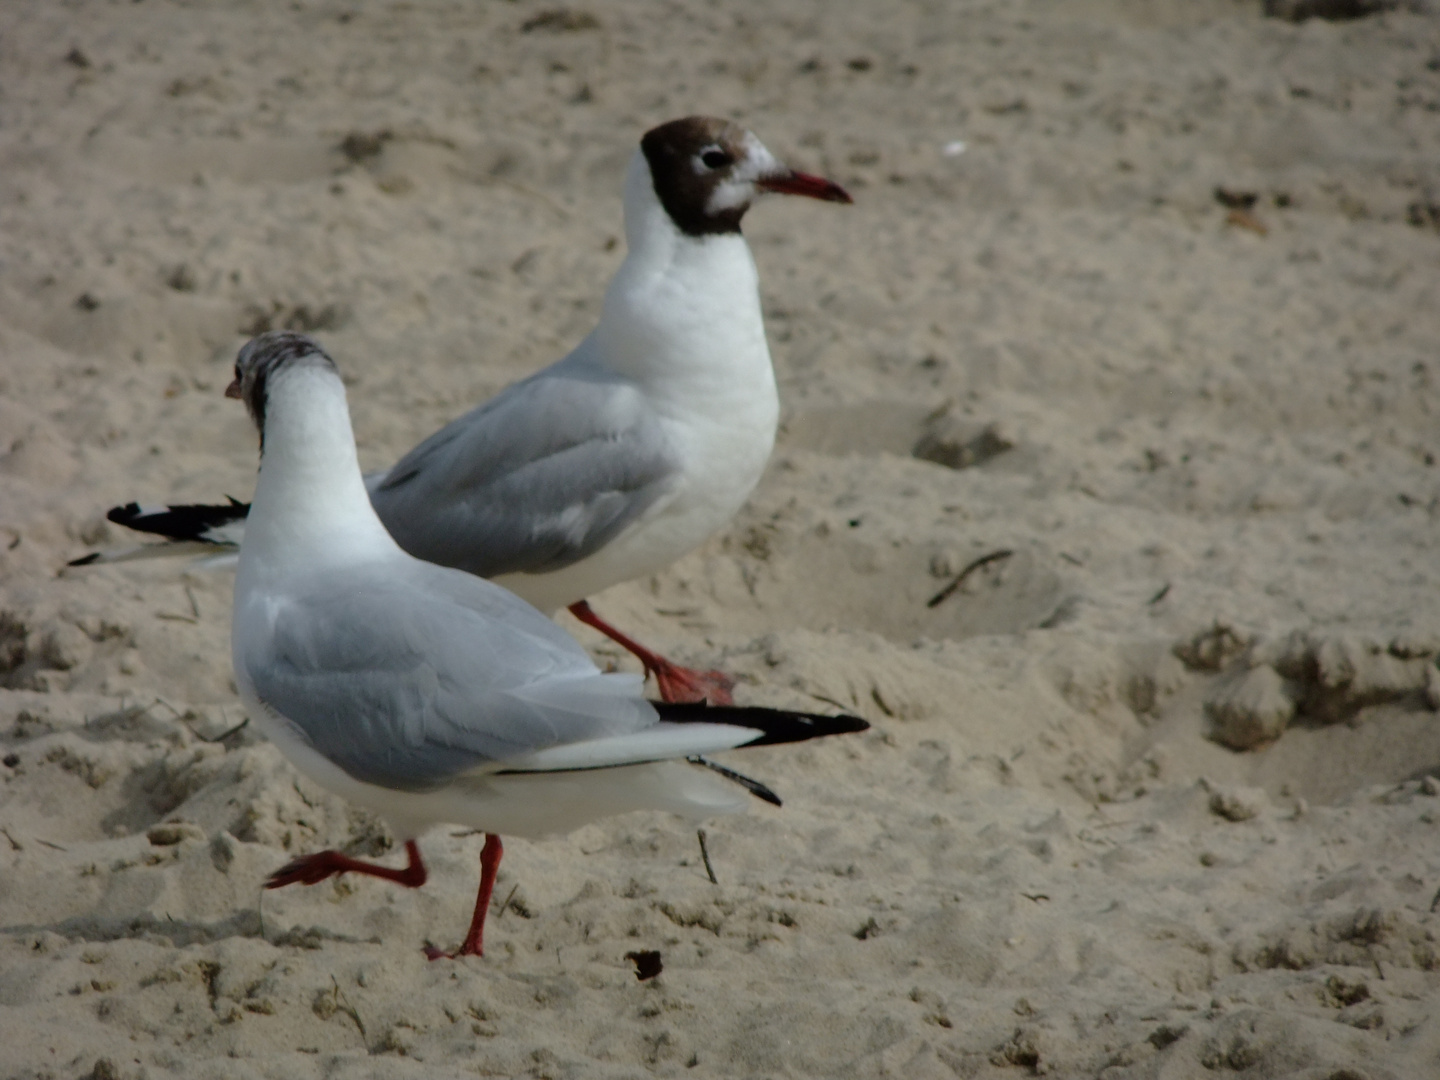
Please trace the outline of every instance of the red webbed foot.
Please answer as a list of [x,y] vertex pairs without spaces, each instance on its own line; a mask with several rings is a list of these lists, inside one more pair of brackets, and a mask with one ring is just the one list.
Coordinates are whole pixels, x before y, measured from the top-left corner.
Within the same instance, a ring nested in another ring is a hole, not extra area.
[[619,631],[597,615],[585,600],[570,605],[569,611],[579,620],[605,634],[639,659],[647,673],[655,677],[662,700],[669,703],[696,703],[704,701],[714,705],[731,705],[734,680],[718,670],[702,671],[686,668],[668,660]]
[[266,889],[276,889],[296,883],[314,885],[332,876],[349,872],[378,877],[408,887],[417,888],[424,884],[428,876],[415,841],[406,841],[408,860],[407,867],[397,869],[358,860],[332,849],[298,857],[271,874],[264,885]]
[[655,657],[656,663],[648,669],[655,677],[662,701],[669,703],[707,702],[711,705],[730,705],[734,704],[731,692],[735,684],[733,679],[718,670],[701,671],[680,666],[662,658]]
[[466,956],[483,956],[483,931],[503,850],[501,839],[497,835],[487,834],[481,857],[481,877],[476,905],[466,937],[458,949],[448,952],[428,944],[424,948],[425,955],[432,961],[443,958],[454,959]]

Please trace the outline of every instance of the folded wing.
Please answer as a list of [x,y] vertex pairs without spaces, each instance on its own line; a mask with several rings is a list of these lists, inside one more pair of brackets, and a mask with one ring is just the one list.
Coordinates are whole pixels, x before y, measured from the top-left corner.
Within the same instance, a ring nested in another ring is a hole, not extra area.
[[562,365],[523,381],[450,424],[419,445],[388,472],[366,479],[376,511],[399,544],[416,557],[486,577],[518,572],[541,573],[562,569],[599,549],[668,491],[681,465],[653,409],[629,381],[574,365]]
[[274,597],[259,592],[247,597],[235,640],[236,661],[262,701],[308,744],[355,779],[399,790],[426,790],[466,771],[498,768],[500,763],[553,746],[633,733],[655,725],[657,713],[641,696],[638,676],[602,674],[579,645],[542,615],[499,587],[426,564],[412,563],[400,575],[391,567],[369,580],[363,572],[322,573]]

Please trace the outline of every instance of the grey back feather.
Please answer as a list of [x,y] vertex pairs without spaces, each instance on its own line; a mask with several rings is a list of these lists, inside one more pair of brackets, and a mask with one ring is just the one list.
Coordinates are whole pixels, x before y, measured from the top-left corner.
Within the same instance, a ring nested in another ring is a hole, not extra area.
[[399,568],[390,561],[373,576],[363,566],[323,572],[285,590],[283,599],[259,597],[268,612],[268,632],[246,634],[254,641],[238,643],[237,656],[261,701],[283,717],[300,737],[353,778],[394,789],[424,790],[465,772],[556,745],[642,730],[658,722],[655,710],[641,698],[636,677],[601,674],[581,647],[551,621],[505,590],[478,579],[418,562]]
[[542,573],[561,569],[597,551],[666,492],[679,471],[678,456],[639,389],[621,377],[577,364],[564,364],[526,379],[439,430],[384,474],[367,479],[374,508],[399,545],[417,557],[485,577],[517,572]]

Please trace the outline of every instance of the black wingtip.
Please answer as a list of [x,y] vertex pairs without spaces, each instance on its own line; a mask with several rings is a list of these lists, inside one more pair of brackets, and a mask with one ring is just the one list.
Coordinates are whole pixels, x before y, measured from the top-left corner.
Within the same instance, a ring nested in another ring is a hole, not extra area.
[[824,734],[858,733],[871,729],[870,723],[862,718],[847,714],[841,714],[836,716],[819,717],[815,719],[823,721],[828,727]]
[[697,755],[686,759],[692,763],[705,767],[738,784],[760,799],[777,807],[783,806],[782,800],[774,791],[764,784],[736,771]]
[[146,508],[135,502],[111,508],[106,515],[109,521],[137,531],[166,537],[175,540],[190,540],[206,543],[229,543],[228,538],[217,537],[214,532],[241,520],[248,515],[249,505],[227,495],[228,503],[223,505],[205,504],[190,504],[162,506]]
[[100,560],[102,552],[93,552],[86,555],[68,562],[66,567],[80,567],[92,564]]
[[135,501],[121,506],[112,507],[105,515],[110,522],[122,525],[129,526],[131,522],[142,514],[141,506]]
[[663,720],[679,723],[693,722],[730,724],[757,729],[764,734],[744,746],[754,746],[797,742],[833,735],[862,732],[870,728],[870,724],[862,718],[846,714],[831,716],[752,706],[713,706],[703,703],[654,703]]

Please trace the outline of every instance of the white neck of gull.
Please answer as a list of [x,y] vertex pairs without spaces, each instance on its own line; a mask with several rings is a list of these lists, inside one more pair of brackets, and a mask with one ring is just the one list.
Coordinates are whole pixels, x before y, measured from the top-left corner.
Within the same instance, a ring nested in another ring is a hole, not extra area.
[[343,382],[331,368],[308,364],[278,371],[269,378],[264,423],[264,442],[259,476],[241,551],[242,574],[246,563],[293,567],[308,562],[310,557],[322,553],[326,564],[372,558],[399,550],[374,512],[362,480]]
[[739,233],[693,237],[681,232],[659,201],[644,153],[637,151],[630,163],[624,190],[624,212],[628,254],[608,288],[597,329],[577,352],[645,385],[653,394],[687,399],[692,403],[713,394],[728,401],[740,386],[751,400],[774,398],[774,377],[764,331],[756,267],[747,243]]

